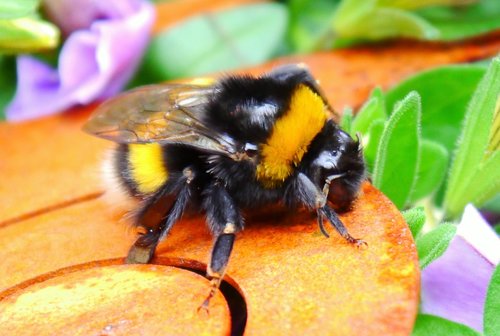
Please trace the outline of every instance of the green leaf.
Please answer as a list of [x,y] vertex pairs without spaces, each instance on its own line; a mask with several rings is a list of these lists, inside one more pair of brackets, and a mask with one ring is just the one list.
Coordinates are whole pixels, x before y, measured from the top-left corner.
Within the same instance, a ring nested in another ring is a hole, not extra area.
[[494,271],[488,287],[485,304],[483,320],[484,330],[485,335],[487,336],[500,335],[500,321],[499,317],[500,309],[500,265],[497,265]]
[[18,18],[22,17],[27,16],[35,12],[39,4],[40,0],[5,0],[0,2],[0,20]]
[[373,174],[377,154],[380,142],[381,137],[385,126],[385,120],[377,120],[371,125],[367,134],[363,136],[362,142],[364,147],[363,152],[368,171]]
[[411,1],[405,0],[378,0],[377,4],[382,7],[396,7],[402,9],[413,10],[421,8],[429,7],[433,7],[441,5],[455,6],[459,6],[467,4],[472,0],[409,0]]
[[440,33],[440,39],[449,41],[467,38],[486,33],[494,30],[500,28],[500,1],[496,0],[482,0],[468,6],[455,7],[449,6],[443,6],[424,9],[418,12],[419,15],[434,26]]
[[465,194],[457,202],[456,207],[460,208],[464,208],[466,204],[472,201],[475,205],[479,207],[492,198],[500,191],[500,152],[498,149],[485,161],[480,164],[475,173],[475,176],[471,177],[466,183],[465,180],[462,189]]
[[429,40],[456,40],[474,36],[492,31],[500,27],[500,2],[496,0],[483,0],[471,5],[468,0],[429,0],[425,1],[389,0],[344,0],[339,6],[333,20],[333,27],[338,36],[333,45],[338,48],[360,43],[367,40],[377,40],[398,37],[405,37]]
[[0,121],[5,119],[5,108],[12,99],[14,95],[16,87],[16,65],[15,58],[11,56],[4,56],[0,55],[0,73],[2,74],[0,77]]
[[372,92],[369,99],[365,103],[361,108],[357,114],[352,124],[352,134],[356,134],[358,131],[362,134],[367,134],[370,128],[373,123],[379,120],[385,121],[387,118],[386,112],[385,101],[383,93],[381,89],[377,86]]
[[499,191],[494,197],[484,204],[481,208],[483,210],[500,213],[500,192]]
[[308,52],[322,49],[326,49],[333,43],[333,32],[331,27],[331,23],[338,1],[326,0],[311,1],[307,0],[292,0],[289,2],[290,22],[288,32],[288,39],[296,52]]
[[335,31],[341,35],[348,36],[350,27],[353,27],[368,15],[374,10],[377,2],[376,0],[343,0],[338,7],[333,18],[332,24]]
[[340,127],[346,132],[350,134],[353,136],[352,132],[351,132],[353,116],[353,112],[351,108],[345,107],[342,113],[342,114],[340,122]]
[[415,75],[398,84],[386,93],[387,106],[392,106],[398,101],[402,99],[412,90],[419,92],[422,102],[422,138],[442,144],[451,154],[456,143],[468,103],[474,91],[487,69],[481,65],[452,65],[438,68]]
[[192,77],[213,72],[258,64],[270,58],[284,37],[287,20],[287,12],[283,5],[275,3],[267,3],[255,5],[243,6],[224,11],[197,16],[181,23],[159,34],[153,39],[147,52],[145,61],[146,73],[153,74],[157,80],[163,80],[184,77]]
[[412,236],[416,239],[426,221],[426,216],[425,214],[424,207],[419,206],[421,207],[415,207],[408,210],[402,212],[403,215],[412,233]]
[[427,196],[428,196],[438,189],[446,175],[449,157],[448,152],[444,146],[438,143],[428,140],[423,139],[421,143],[420,156],[419,162],[420,162],[417,174],[417,181],[411,195],[410,202],[414,202]]
[[372,40],[378,40],[387,38],[402,37],[425,39],[437,39],[439,36],[439,31],[428,22],[417,15],[407,11],[395,8],[382,7],[375,8],[349,25],[341,25],[338,21],[334,23],[334,27],[339,36],[343,38],[347,37],[352,38],[360,38]]
[[357,113],[352,123],[350,134],[354,136],[359,132],[362,136],[362,142],[364,149],[364,156],[369,171],[373,173],[373,169],[379,142],[382,134],[387,116],[384,94],[381,89],[377,87],[371,93],[369,98]]
[[[468,107],[463,128],[456,148],[455,157],[451,166],[449,180],[444,202],[447,214],[454,216],[458,216],[466,203],[478,201],[470,197],[469,191],[465,189],[475,183],[486,184],[490,181],[498,183],[498,180],[490,180],[496,176],[478,176],[478,169],[482,169],[485,172],[490,171],[491,167],[485,162],[483,166],[482,162],[486,159],[496,106],[500,93],[500,58],[495,58],[491,63],[489,68],[476,90]],[[493,157],[493,163],[498,162]]]
[[37,51],[39,50],[55,48],[59,41],[59,31],[57,27],[51,23],[34,18],[24,17],[11,20],[0,20],[0,52],[5,53],[13,53]]
[[456,232],[456,225],[450,224],[444,223],[446,224],[441,224],[431,231],[417,238],[416,241],[417,248],[420,264],[421,269],[423,269],[427,266],[433,261],[442,255],[446,250],[450,242],[454,236]]
[[416,180],[416,174],[418,170],[418,165],[420,142],[420,122],[421,110],[420,97],[416,92],[412,92],[399,104],[396,107],[385,126],[380,141],[374,168],[373,179],[374,185],[387,195],[398,208],[403,208],[409,199],[413,187]]
[[488,147],[487,149],[489,153],[500,150],[500,95],[499,95],[493,117],[494,119],[491,128],[489,140]]
[[462,324],[445,319],[437,316],[424,314],[418,314],[412,334],[412,336],[427,336],[431,335],[436,336],[449,336],[453,335],[458,336],[477,336],[481,335],[481,334],[469,327]]

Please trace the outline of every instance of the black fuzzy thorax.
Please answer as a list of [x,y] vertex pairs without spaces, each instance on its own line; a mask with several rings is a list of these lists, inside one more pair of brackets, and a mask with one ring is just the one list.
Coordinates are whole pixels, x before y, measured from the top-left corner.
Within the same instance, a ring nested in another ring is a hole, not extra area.
[[214,179],[220,181],[238,204],[242,207],[246,208],[257,207],[266,204],[278,201],[283,196],[283,187],[270,189],[263,186],[260,182],[255,179],[255,173],[256,167],[254,163],[245,160],[236,162],[227,157],[219,156],[220,157],[214,158],[210,169],[210,173]]
[[[262,143],[268,138],[277,119],[281,117],[288,109],[291,97],[297,84],[293,81],[285,82],[273,78],[265,77],[256,78],[247,76],[233,76],[221,80],[217,85],[213,95],[207,105],[206,123],[222,134],[228,134],[233,138],[242,142],[257,143]],[[257,125],[249,120],[253,111],[251,110],[263,105],[274,106],[277,112],[264,120],[263,124]]]

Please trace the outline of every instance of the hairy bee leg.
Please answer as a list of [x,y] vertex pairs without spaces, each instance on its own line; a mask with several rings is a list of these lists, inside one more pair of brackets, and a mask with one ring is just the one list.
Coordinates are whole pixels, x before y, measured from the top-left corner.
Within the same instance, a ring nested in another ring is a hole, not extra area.
[[355,238],[350,235],[347,229],[337,215],[334,210],[329,207],[326,203],[327,198],[324,192],[316,187],[308,177],[302,173],[298,173],[296,180],[292,184],[293,188],[292,193],[297,195],[298,200],[311,209],[316,209],[319,227],[322,233],[327,237],[329,236],[324,227],[323,220],[323,216],[325,216],[331,224],[339,233],[343,237],[349,242],[360,246],[367,245],[367,243],[360,239]]
[[[158,244],[170,231],[174,223],[180,219],[189,201],[191,192],[190,187],[190,183],[191,179],[186,178],[180,183],[184,183],[176,195],[176,198],[164,217],[160,222],[155,223],[153,227],[146,227],[147,232],[140,236],[138,238],[129,251],[125,263],[148,263],[152,258]],[[138,219],[139,223],[146,215],[147,211],[153,207],[159,202],[163,202],[163,196],[159,195],[158,197],[155,197],[146,204]]]
[[[321,212],[321,208],[326,204],[327,199],[325,194],[315,186],[313,182],[303,173],[299,173],[291,184],[291,188],[288,192],[289,195],[293,195],[292,197],[310,209],[315,209],[317,213],[317,222],[320,230],[325,237],[329,238],[329,235],[324,226],[323,218],[324,214]],[[289,200],[288,203],[292,203]]]
[[125,260],[125,263],[130,264],[144,264],[149,263],[153,256],[157,245],[159,241],[159,235],[155,232],[149,232],[140,236],[132,246],[129,251]]
[[347,229],[342,222],[333,209],[326,205],[318,210],[326,216],[328,220],[332,225],[339,233],[343,237],[350,243],[354,244],[359,247],[368,245],[364,240],[355,238],[350,235]]
[[217,237],[213,247],[210,263],[207,269],[207,276],[210,280],[210,291],[206,298],[197,310],[202,310],[209,311],[209,305],[210,301],[215,294],[221,283],[224,276],[231,252],[234,244],[235,234],[222,234]]
[[205,191],[203,205],[207,213],[207,219],[211,230],[216,238],[212,249],[210,261],[207,268],[207,276],[210,280],[211,288],[207,297],[199,308],[208,312],[208,308],[210,300],[214,296],[222,281],[227,267],[235,239],[235,234],[243,229],[243,220],[239,210],[232,198],[224,188],[215,184],[208,187]]
[[328,238],[330,237],[324,226],[323,215],[319,209],[317,209],[317,219],[320,230],[325,237]]

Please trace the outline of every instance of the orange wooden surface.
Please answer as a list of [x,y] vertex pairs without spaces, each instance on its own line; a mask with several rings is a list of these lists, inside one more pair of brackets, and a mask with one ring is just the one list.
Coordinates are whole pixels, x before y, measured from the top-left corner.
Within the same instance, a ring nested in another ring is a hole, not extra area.
[[[171,334],[194,335],[218,335],[227,334],[230,330],[228,308],[220,292],[214,297],[209,315],[201,311],[197,313],[196,299],[206,294],[209,287],[202,276],[174,267],[151,265],[105,265],[97,264],[93,267],[71,272],[66,271],[53,274],[51,278],[33,284],[0,301],[0,335],[7,335],[131,335],[167,335]],[[184,286],[183,296],[170,289],[180,283]],[[195,318],[200,323],[192,323]]]
[[[312,215],[304,212],[292,213],[275,208],[249,217],[245,231],[238,237],[227,273],[240,290],[245,300],[248,316],[245,330],[247,334],[319,334],[337,331],[341,334],[353,334],[361,329],[367,334],[406,334],[410,332],[417,307],[419,275],[417,258],[411,234],[398,211],[384,196],[367,184],[353,211],[341,217],[353,235],[365,239],[370,246],[364,250],[348,244],[335,233],[328,239],[321,235]],[[90,261],[124,256],[132,241],[133,233],[118,223],[121,212],[112,211],[101,198],[76,204],[2,228],[0,243],[3,247],[2,268],[11,271],[2,278],[2,286],[6,288],[43,273],[69,266]],[[203,271],[211,247],[211,239],[201,216],[189,216],[175,226],[169,239],[158,247],[158,255],[180,260],[191,259],[199,262],[198,270]],[[22,291],[24,284],[8,290],[7,303],[0,307],[0,316],[19,313],[15,298],[20,295],[34,295],[48,284],[42,281],[35,287]],[[186,282],[180,281],[164,289],[183,297],[186,288]],[[102,313],[101,325],[116,324],[119,319],[111,311],[109,315]],[[87,282],[85,273],[76,273],[73,281],[78,285],[78,277],[82,276],[81,283]],[[193,304],[200,304],[204,296],[193,298]]]
[[0,208],[0,227],[19,220],[30,217],[79,200],[95,197],[101,190],[98,183],[100,177],[99,164],[104,155],[102,149],[107,146],[104,141],[90,137],[80,130],[82,122],[88,117],[89,107],[84,110],[74,110],[66,114],[18,124],[0,123],[0,130],[1,158],[0,163],[0,193],[2,197]]
[[[110,144],[82,133],[78,130],[94,107],[90,106],[61,115],[19,124],[0,124],[0,192],[2,199],[0,206],[0,292],[0,328],[13,329],[4,323],[31,314],[22,331],[29,335],[38,315],[30,307],[52,312],[53,323],[43,319],[37,334],[53,334],[55,330],[66,330],[70,334],[108,331],[107,326],[116,334],[130,334],[138,328],[160,328],[167,322],[157,311],[165,311],[175,317],[169,324],[174,327],[208,334],[226,334],[230,323],[226,305],[219,293],[209,318],[192,315],[205,296],[196,294],[208,287],[208,282],[192,272],[204,272],[212,241],[201,216],[188,216],[175,226],[167,241],[160,245],[155,263],[167,266],[118,266],[134,239],[134,232],[120,221],[123,210],[103,200],[99,174],[100,161]],[[353,235],[365,239],[369,245],[367,249],[357,249],[347,244],[333,231],[330,240],[321,235],[312,215],[303,212],[287,213],[279,208],[248,216],[246,230],[238,237],[227,272],[229,284],[243,298],[248,317],[243,329],[246,335],[276,334],[405,335],[411,332],[418,303],[419,271],[416,251],[411,234],[398,211],[381,193],[366,183],[353,211],[343,214],[342,219]],[[442,45],[404,42],[280,59],[246,72],[260,73],[279,63],[305,62],[319,79],[333,106],[339,110],[345,105],[360,106],[374,86],[389,87],[410,74],[439,65],[474,60],[495,55],[500,49],[498,35],[459,44]],[[48,291],[61,296],[61,305],[78,293],[87,293],[81,305],[67,305],[65,311],[42,295]],[[34,304],[23,305],[25,297],[33,299]],[[164,329],[155,329],[159,335],[171,332]],[[135,303],[130,313],[124,308]],[[151,272],[154,279],[140,272]]]

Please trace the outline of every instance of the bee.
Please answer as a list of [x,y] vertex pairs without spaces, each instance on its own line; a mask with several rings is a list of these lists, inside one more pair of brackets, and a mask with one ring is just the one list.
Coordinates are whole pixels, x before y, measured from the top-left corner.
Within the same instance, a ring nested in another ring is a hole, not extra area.
[[340,128],[331,116],[334,112],[316,80],[305,66],[292,64],[279,67],[258,77],[244,76],[229,76],[206,84],[170,84],[145,86],[124,93],[102,104],[83,127],[87,132],[118,144],[113,153],[111,165],[116,178],[129,195],[140,200],[138,208],[133,211],[133,223],[142,230],[126,257],[126,263],[149,263],[159,242],[165,238],[189,205],[205,212],[207,225],[215,238],[206,272],[212,288],[201,308],[208,309],[209,302],[223,279],[237,233],[244,229],[242,210],[274,203],[281,203],[291,208],[304,207],[316,212],[319,228],[325,236],[329,236],[324,226],[324,218],[350,243],[359,246],[367,243],[351,236],[335,211],[347,209],[357,196],[365,176],[365,166],[359,139],[355,140]]

